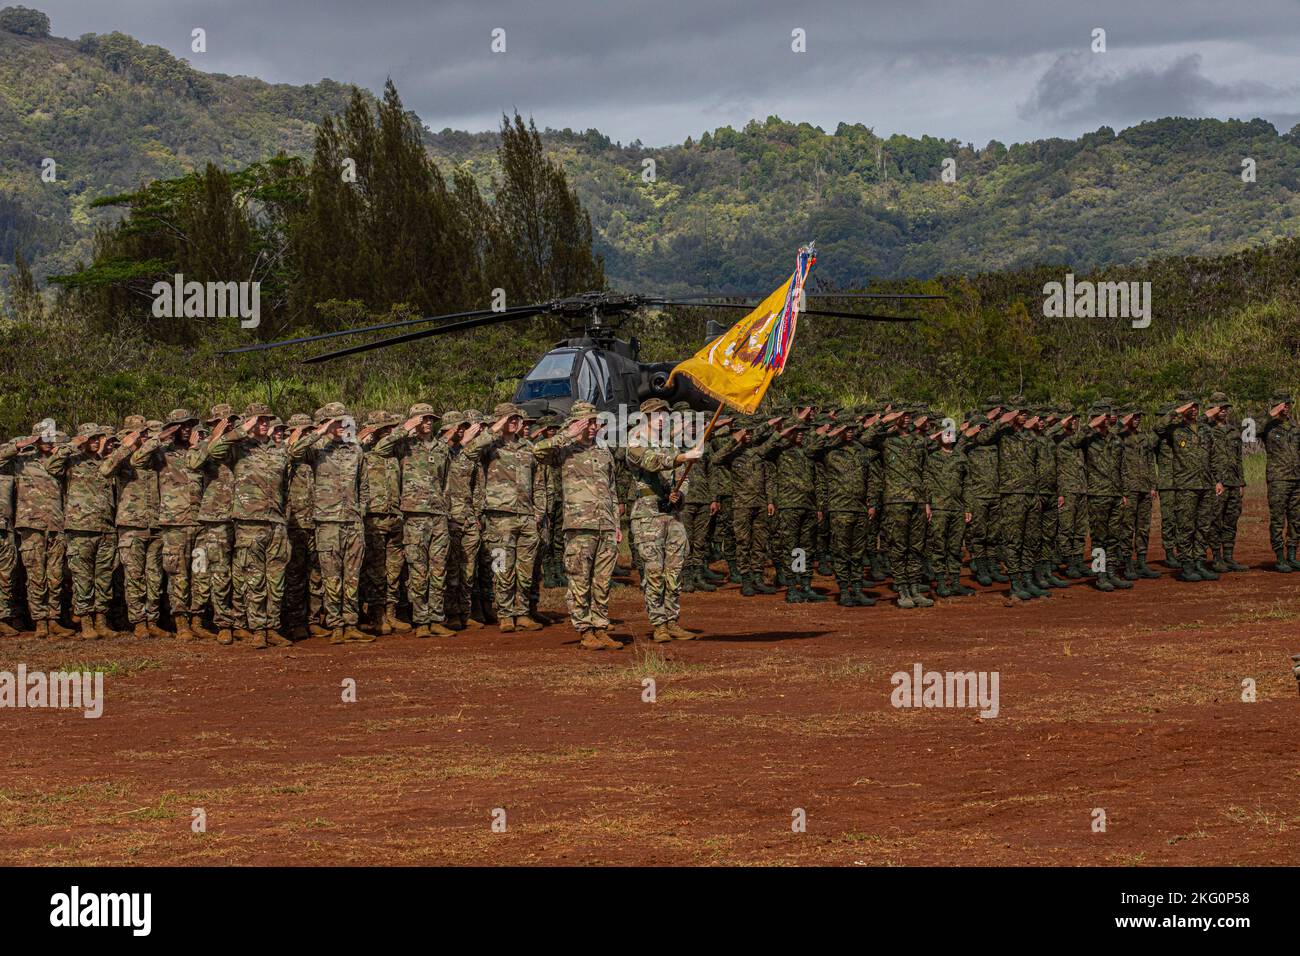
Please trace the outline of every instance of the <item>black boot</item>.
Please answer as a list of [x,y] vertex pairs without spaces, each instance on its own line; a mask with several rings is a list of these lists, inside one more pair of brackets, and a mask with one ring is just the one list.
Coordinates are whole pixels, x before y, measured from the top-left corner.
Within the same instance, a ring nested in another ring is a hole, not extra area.
[[795,584],[791,584],[786,591],[785,599],[786,603],[806,603],[801,588]]
[[764,579],[763,572],[756,572],[752,578],[752,584],[755,591],[759,594],[768,595],[777,593],[778,588],[772,586],[767,584]]
[[1055,575],[1055,564],[1049,562],[1044,567],[1044,580],[1048,587],[1060,589],[1069,587],[1068,582],[1060,578]]
[[1122,569],[1115,569],[1107,572],[1107,577],[1109,581],[1115,588],[1124,590],[1131,589],[1133,585],[1132,581],[1128,579],[1121,573]]
[[997,558],[989,558],[987,566],[992,581],[996,583],[1008,583],[1010,579],[1009,575],[1001,571],[999,562]]
[[1027,588],[1024,576],[1016,574],[1009,577],[1010,588],[1008,593],[1014,598],[1023,601],[1027,601],[1031,600],[1036,596]]
[[1120,570],[1124,580],[1131,582],[1138,580],[1140,576],[1136,568],[1134,559],[1128,556],[1126,556]]
[[1147,579],[1157,579],[1161,577],[1161,573],[1150,567],[1146,560],[1145,556],[1138,556],[1136,564],[1136,568],[1140,577]]
[[743,579],[741,590],[742,597],[753,597],[758,593],[754,586],[754,581],[752,576],[748,576]]
[[850,587],[845,583],[841,581],[837,581],[838,587],[837,603],[841,606],[846,607],[851,607],[856,606]]
[[860,582],[853,585],[853,595],[855,602],[858,606],[866,606],[864,607],[874,606],[876,602],[874,598],[865,594],[863,590]]
[[1300,571],[1300,563],[1297,562],[1296,557],[1296,545],[1289,545],[1286,549],[1287,562],[1290,564],[1293,571]]
[[978,558],[973,560],[973,570],[975,581],[980,585],[984,587],[992,586],[993,581],[989,567],[990,563],[990,559],[986,558]]
[[1104,573],[1098,573],[1094,579],[1093,584],[1099,590],[1106,592],[1110,592],[1116,589],[1112,583],[1108,575]]
[[718,587],[711,583],[706,575],[705,570],[701,568],[697,568],[694,579],[694,590],[702,592],[714,592],[718,590]]
[[1224,561],[1229,570],[1235,572],[1245,571],[1250,570],[1248,566],[1234,560],[1234,545],[1225,545],[1223,549],[1224,557]]
[[1182,563],[1178,558],[1176,551],[1172,549],[1166,549],[1166,556],[1164,562],[1171,570],[1182,570]]
[[1275,571],[1283,573],[1289,573],[1293,570],[1288,562],[1282,549],[1275,549],[1276,563],[1274,566]]
[[945,575],[940,575],[935,586],[935,596],[939,598],[948,598],[954,596],[953,592],[949,584],[949,578]]
[[1033,597],[1050,597],[1051,590],[1041,578],[1041,566],[1035,566],[1035,568],[1025,574],[1023,578],[1025,589],[1030,592]]
[[1202,580],[1211,581],[1219,580],[1220,575],[1214,570],[1209,567],[1204,558],[1199,558],[1195,563],[1195,567]]
[[802,593],[805,602],[812,603],[818,603],[826,601],[827,597],[813,590],[811,586],[811,575],[805,575],[802,584]]
[[1198,582],[1204,580],[1197,570],[1195,563],[1189,557],[1188,561],[1180,562],[1180,569],[1178,575],[1179,579],[1188,582]]
[[1221,575],[1225,573],[1229,573],[1232,569],[1227,564],[1224,559],[1224,550],[1222,545],[1214,549],[1214,554],[1212,563],[1210,566],[1214,572]]
[[737,564],[733,559],[726,562],[727,572],[727,577],[730,583],[743,583],[744,579],[740,573]]
[[1070,559],[1064,573],[1066,578],[1074,580],[1080,579],[1084,577],[1085,573],[1082,567],[1082,562],[1080,556],[1076,555]]

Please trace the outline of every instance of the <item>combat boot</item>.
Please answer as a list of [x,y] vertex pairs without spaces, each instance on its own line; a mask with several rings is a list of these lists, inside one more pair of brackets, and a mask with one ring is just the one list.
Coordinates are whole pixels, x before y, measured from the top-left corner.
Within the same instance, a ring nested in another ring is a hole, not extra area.
[[819,575],[828,577],[833,575],[833,567],[828,557],[824,554],[819,557],[816,570]]
[[343,628],[335,628],[330,630],[330,634],[329,643],[332,645],[339,645],[347,643]]
[[207,629],[203,625],[201,615],[191,614],[189,618],[189,628],[191,632],[197,639],[208,640],[215,640],[217,636],[216,633]]
[[56,618],[52,618],[47,621],[49,636],[59,638],[68,638],[73,636],[78,632],[72,629],[63,627]]
[[954,596],[963,597],[972,595],[976,593],[975,589],[965,585],[961,582],[960,575],[954,575],[952,581],[952,588]]
[[1112,570],[1107,572],[1107,580],[1117,589],[1132,589],[1133,583],[1116,571]]
[[181,614],[175,614],[173,618],[176,631],[176,638],[178,642],[188,643],[197,639],[191,630],[189,625],[188,616]]
[[1022,584],[1022,588],[1033,598],[1045,597],[1050,595],[1050,591],[1038,584],[1032,571],[1027,571],[1021,575]]
[[514,618],[509,616],[501,616],[498,620],[498,627],[501,632],[506,633],[511,633],[516,630]]
[[1140,576],[1137,571],[1135,565],[1135,560],[1127,555],[1121,566],[1121,572],[1123,579],[1130,582],[1138,580]]
[[974,577],[977,583],[984,587],[992,586],[993,581],[989,566],[990,562],[988,558],[977,558],[972,561]]
[[609,632],[607,628],[595,628],[594,635],[607,649],[620,650],[623,648],[622,642],[612,636]]
[[46,640],[51,638],[51,634],[48,625],[48,621],[44,620],[34,622],[34,635],[37,640]]
[[609,647],[597,637],[593,631],[584,631],[579,642],[579,646],[585,649],[592,650],[605,650]]
[[681,626],[679,622],[674,620],[665,623],[665,627],[674,640],[683,641],[698,639],[699,635]]
[[988,561],[989,574],[993,582],[998,583],[1008,583],[1010,580],[1010,576],[1001,570],[999,561],[995,558],[990,558]]
[[933,607],[934,601],[926,593],[926,588],[922,585],[914,585],[910,587],[910,596],[915,607]]
[[1202,580],[1211,581],[1219,580],[1219,574],[1208,566],[1203,558],[1199,558],[1195,563],[1195,568]]
[[1136,564],[1138,573],[1141,578],[1148,579],[1157,579],[1161,577],[1161,573],[1150,567],[1146,560],[1145,556],[1141,556],[1137,560]]
[[837,602],[840,606],[849,607],[857,606],[850,588],[843,583],[839,583]]
[[1214,549],[1214,555],[1212,564],[1210,566],[1213,571],[1219,574],[1229,573],[1232,569],[1229,567],[1224,559],[1224,548],[1221,546]]
[[234,643],[233,631],[229,628],[221,628],[218,632],[216,638],[217,642],[222,645],[228,646]]
[[897,592],[896,606],[903,609],[913,609],[917,606],[912,596],[910,587],[906,585],[899,585]]
[[1229,545],[1225,545],[1223,549],[1224,553],[1224,561],[1230,571],[1238,572],[1250,570],[1248,566],[1234,560],[1234,546]]
[[727,575],[727,579],[730,583],[734,583],[738,584],[743,583],[743,578],[734,560],[726,560]]
[[805,576],[802,582],[801,589],[805,603],[818,603],[825,602],[828,598],[816,591],[811,586],[811,576]]
[[120,637],[120,633],[111,627],[107,615],[101,612],[94,613],[94,628],[101,638],[108,639]]
[[652,634],[652,640],[656,643],[668,643],[673,641],[673,636],[665,625],[661,624],[654,627]]
[[876,602],[874,598],[864,593],[861,581],[852,585],[852,595],[856,605],[866,607],[874,606]]
[[743,581],[741,588],[741,593],[742,597],[751,597],[756,596],[757,592],[754,585],[754,581],[752,576],[746,576]]
[[694,593],[696,590],[696,579],[694,571],[687,568],[681,579],[680,588],[680,593]]
[[1194,562],[1189,559],[1184,562],[1180,562],[1180,569],[1178,576],[1180,580],[1191,582],[1198,582],[1205,579],[1199,574]]
[[273,647],[288,647],[293,645],[293,641],[289,639],[276,629],[267,629],[265,633],[267,642]]
[[1297,549],[1295,545],[1291,545],[1286,547],[1286,554],[1287,562],[1293,571],[1300,570],[1300,563],[1297,563],[1296,554]]
[[1075,580],[1083,578],[1085,575],[1080,557],[1076,555],[1070,559],[1064,572],[1065,578]]
[[258,629],[252,633],[251,640],[248,642],[251,649],[266,649],[270,646],[268,640],[267,629]]
[[1283,573],[1289,573],[1293,570],[1284,555],[1283,549],[1275,549],[1276,562],[1274,566],[1275,571]]
[[700,569],[702,578],[712,584],[719,585],[727,582],[728,576],[723,573],[714,571],[707,562],[701,564]]
[[132,635],[138,641],[146,640],[150,638],[150,634],[147,626],[143,621],[134,625]]
[[156,639],[165,639],[173,636],[164,629],[160,627],[156,621],[149,621],[147,625],[150,635]]
[[[343,630],[343,637],[345,643],[369,643],[377,640],[374,636],[365,633],[353,625],[348,625]],[[435,623],[427,626],[434,636],[449,636],[452,632]],[[443,633],[438,633],[435,628]]]
[[753,582],[754,590],[759,594],[773,594],[777,593],[777,588],[767,584],[764,579],[761,571],[754,575]]
[[250,630],[240,627],[233,628],[233,633],[235,640],[243,642],[252,640],[254,635]]
[[708,579],[706,570],[702,569],[697,571],[694,581],[694,590],[702,592],[714,592],[719,589]]
[[83,640],[101,640],[102,636],[94,625],[92,614],[82,615],[80,622],[80,638]]
[[1033,599],[1036,595],[1029,590],[1027,586],[1023,575],[1010,575],[1009,580],[1010,586],[1009,593],[1015,600],[1026,601]]
[[464,626],[468,630],[480,630],[487,626],[472,616],[468,616],[463,619]]
[[935,586],[935,596],[939,598],[948,598],[954,596],[950,586],[948,577],[945,575],[941,575],[938,580]]
[[523,615],[514,617],[514,624],[517,630],[533,631],[543,629],[543,624],[528,615]]
[[386,607],[384,618],[384,625],[390,629],[390,633],[402,633],[411,630],[410,625],[400,619],[396,604],[391,604]]
[[1063,589],[1069,587],[1068,582],[1056,576],[1057,565],[1052,562],[1048,562],[1044,566],[1043,580],[1049,588]]
[[308,627],[311,636],[316,637],[333,637],[333,630],[325,627],[317,622],[309,622]]
[[6,619],[0,619],[0,637],[18,637],[20,633],[17,629],[13,628]]
[[1177,571],[1182,569],[1182,563],[1178,558],[1176,551],[1170,549],[1166,549],[1164,562],[1168,568]]
[[796,583],[791,583],[786,592],[785,599],[786,603],[805,603],[805,598],[801,589]]

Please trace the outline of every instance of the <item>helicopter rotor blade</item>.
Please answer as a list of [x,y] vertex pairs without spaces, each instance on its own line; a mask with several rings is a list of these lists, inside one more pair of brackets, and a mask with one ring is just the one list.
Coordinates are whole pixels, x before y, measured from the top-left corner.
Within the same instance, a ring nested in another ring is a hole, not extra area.
[[493,315],[511,318],[523,313],[534,314],[538,309],[546,306],[533,304],[498,311],[489,309],[476,310],[393,322],[316,334],[268,343],[262,343],[222,351],[220,354],[227,355],[268,350],[292,345],[303,344],[332,339],[338,337],[387,330],[449,319],[465,319],[488,315]]
[[[869,313],[855,313],[838,311],[802,309],[799,314],[829,317],[850,318],[868,321],[891,322],[916,322],[921,320],[916,317],[909,317],[873,314]],[[741,304],[698,302],[669,302],[668,305],[677,305],[689,308],[703,307],[710,308],[744,309],[749,310],[755,308],[757,304]]]
[[307,364],[315,364],[384,347],[420,340],[432,336],[467,330],[511,319],[523,318],[548,311],[549,303],[526,307],[518,307],[505,313],[496,313],[486,316],[481,315],[434,328],[419,330],[310,357],[303,360]]
[[[943,294],[913,293],[878,293],[858,292],[830,293],[805,291],[805,298],[848,298],[922,300],[947,300],[947,296]],[[674,296],[668,301],[682,303],[698,299],[714,299],[731,298],[764,299],[770,293],[701,293],[689,295]]]

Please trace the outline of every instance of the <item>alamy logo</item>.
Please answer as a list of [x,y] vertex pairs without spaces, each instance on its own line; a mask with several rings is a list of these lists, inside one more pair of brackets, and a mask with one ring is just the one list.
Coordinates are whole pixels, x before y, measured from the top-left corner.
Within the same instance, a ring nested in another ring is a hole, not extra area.
[[148,936],[151,931],[151,893],[81,893],[78,886],[73,885],[69,893],[56,893],[51,898],[50,924],[54,927],[131,927],[134,937]]
[[1094,282],[1090,280],[1076,281],[1073,273],[1066,273],[1065,283],[1049,282],[1043,286],[1044,301],[1042,314],[1047,318],[1129,318],[1133,328],[1147,328],[1151,321],[1151,282]]
[[159,281],[153,285],[153,315],[158,318],[223,318],[238,317],[242,328],[251,329],[260,326],[260,281],[201,282],[194,280],[186,282],[182,273],[176,273],[171,282]]
[[103,672],[53,672],[48,674],[38,671],[28,672],[26,664],[19,663],[17,672],[0,671],[0,708],[46,708],[84,710],[83,716],[89,719],[99,718],[103,712]]
[[980,708],[979,715],[985,718],[996,718],[999,712],[999,672],[952,672],[924,671],[921,663],[915,663],[912,672],[899,671],[890,676],[894,689],[891,694],[891,704],[896,708]]

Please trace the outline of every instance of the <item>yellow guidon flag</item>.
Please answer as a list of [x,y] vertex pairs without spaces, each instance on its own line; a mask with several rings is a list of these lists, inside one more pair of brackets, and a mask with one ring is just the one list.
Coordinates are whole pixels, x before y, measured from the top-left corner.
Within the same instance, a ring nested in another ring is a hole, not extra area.
[[669,384],[678,373],[686,376],[704,392],[720,402],[746,413],[755,412],[773,378],[781,374],[791,351],[805,281],[816,259],[812,243],[799,249],[795,269],[790,278],[722,336],[711,342],[692,357],[675,366],[668,379]]

